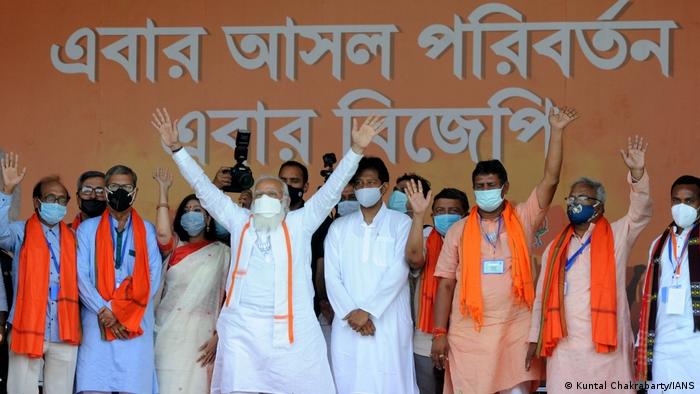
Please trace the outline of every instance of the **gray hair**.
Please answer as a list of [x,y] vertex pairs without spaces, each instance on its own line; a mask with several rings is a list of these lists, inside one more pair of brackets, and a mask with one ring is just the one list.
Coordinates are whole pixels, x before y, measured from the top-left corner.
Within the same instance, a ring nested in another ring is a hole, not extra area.
[[129,175],[132,179],[134,187],[138,186],[137,185],[137,176],[135,172],[130,168],[124,165],[115,165],[108,170],[105,174],[105,182],[108,182],[112,176],[117,175]]
[[253,192],[257,187],[259,183],[268,180],[274,180],[278,182],[281,186],[283,195],[283,198],[289,199],[289,191],[286,182],[277,176],[267,175],[263,175],[259,177],[258,177],[254,184],[253,189],[252,187]]
[[606,192],[605,188],[602,183],[599,182],[587,177],[581,177],[574,182],[570,187],[572,188],[577,185],[582,184],[586,185],[592,188],[596,191],[596,199],[600,201],[601,203],[605,203],[606,199]]

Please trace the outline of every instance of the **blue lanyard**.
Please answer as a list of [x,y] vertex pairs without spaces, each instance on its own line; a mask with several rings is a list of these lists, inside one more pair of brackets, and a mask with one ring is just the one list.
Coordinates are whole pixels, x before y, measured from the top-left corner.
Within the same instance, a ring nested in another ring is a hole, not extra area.
[[[120,268],[124,259],[126,250],[126,246],[128,242],[128,237],[130,229],[132,224],[129,218],[129,224],[122,232],[122,241],[121,250],[115,259],[115,268],[118,269]],[[116,249],[119,246],[116,243],[116,238],[114,234],[116,230],[113,225],[111,217],[110,220],[110,226],[112,231],[113,229],[112,235],[113,245]]]
[[[55,255],[53,250],[48,240],[45,235],[45,240],[50,253],[50,257],[53,264],[57,273],[60,274],[60,265],[58,260]],[[60,243],[60,239],[59,237],[59,241]]]
[[571,268],[577,259],[583,252],[585,248],[589,246],[591,242],[591,237],[589,237],[579,249],[568,259],[567,260],[565,268],[566,273]]
[[486,233],[483,229],[483,219],[480,219],[480,224],[482,236],[494,249],[494,251],[497,247],[498,242],[500,235],[502,219],[502,217],[499,217],[497,230],[495,240],[492,242],[486,234]]

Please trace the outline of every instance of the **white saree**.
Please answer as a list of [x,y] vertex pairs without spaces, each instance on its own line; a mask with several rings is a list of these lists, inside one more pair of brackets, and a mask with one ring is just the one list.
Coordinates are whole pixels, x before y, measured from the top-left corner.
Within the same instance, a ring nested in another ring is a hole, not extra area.
[[165,271],[164,267],[164,283],[159,303],[156,308],[155,347],[156,370],[161,394],[182,393],[210,393],[210,385],[211,367],[205,369],[197,360],[201,354],[199,348],[212,337],[222,303],[226,278],[230,260],[230,248],[219,242],[214,242],[196,251]]

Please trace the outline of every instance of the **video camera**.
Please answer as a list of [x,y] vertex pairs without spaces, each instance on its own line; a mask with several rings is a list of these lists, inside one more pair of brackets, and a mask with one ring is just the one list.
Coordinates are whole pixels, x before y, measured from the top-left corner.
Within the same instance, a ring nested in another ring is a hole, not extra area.
[[248,156],[248,149],[250,142],[250,138],[251,132],[248,130],[238,130],[236,136],[236,147],[234,153],[234,157],[236,164],[232,167],[223,170],[224,173],[231,173],[231,184],[222,188],[223,192],[235,193],[239,193],[254,186],[254,180],[252,170],[244,164],[247,160]]
[[334,170],[333,166],[337,163],[337,159],[335,153],[327,153],[323,155],[324,170],[320,170],[320,174],[324,179],[324,184],[328,179]]

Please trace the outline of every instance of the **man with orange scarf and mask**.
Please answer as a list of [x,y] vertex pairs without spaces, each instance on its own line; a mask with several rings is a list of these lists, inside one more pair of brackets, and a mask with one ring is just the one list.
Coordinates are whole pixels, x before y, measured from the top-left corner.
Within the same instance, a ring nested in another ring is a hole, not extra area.
[[148,394],[157,391],[154,363],[154,315],[152,299],[159,286],[162,262],[153,225],[143,220],[133,207],[137,192],[137,176],[129,167],[118,165],[108,170],[105,176],[108,208],[102,215],[82,222],[77,232],[78,246],[78,275],[80,292],[82,325],[84,337],[78,353],[76,388],[77,393],[114,392]]
[[41,362],[43,357],[44,394],[72,394],[78,344],[81,337],[78,301],[78,289],[76,269],[76,244],[74,234],[63,221],[70,196],[58,177],[47,177],[40,180],[33,190],[34,215],[24,222],[10,222],[8,218],[12,192],[24,177],[27,169],[19,170],[18,156],[11,153],[0,162],[4,181],[4,193],[0,193],[0,247],[14,253],[12,273],[15,298],[8,321],[11,327],[7,393],[13,394],[36,393],[42,368]]
[[530,386],[541,377],[539,368],[525,369],[524,360],[528,348],[527,337],[534,294],[529,248],[551,202],[558,185],[562,159],[563,129],[579,116],[573,108],[564,108],[559,111],[551,110],[549,116],[551,132],[543,179],[534,189],[525,203],[515,205],[504,199],[509,187],[507,172],[499,160],[492,160],[478,163],[472,174],[476,205],[467,217],[457,222],[448,230],[434,275],[440,278],[434,309],[433,341],[431,355],[437,368],[447,367],[444,392],[489,394],[496,392],[513,394],[530,392]]
[[651,220],[652,204],[649,192],[649,178],[645,171],[646,143],[638,136],[629,140],[627,149],[620,152],[629,171],[627,178],[631,190],[629,208],[626,215],[611,224],[604,216],[606,193],[602,184],[583,177],[573,183],[567,199],[567,212],[570,222],[544,250],[542,269],[539,276],[529,338],[530,346],[525,363],[528,368],[535,357],[545,357],[547,361],[547,393],[591,392],[590,391],[635,393],[636,389],[630,385],[632,381],[632,354],[633,340],[626,289],[626,264],[631,250],[638,236]]
[[[433,308],[439,280],[434,273],[446,233],[452,225],[464,217],[469,211],[469,203],[467,195],[462,191],[452,188],[445,188],[435,195],[431,205],[431,191],[426,192],[422,183],[411,180],[405,188],[412,217],[412,224],[406,247],[406,258],[411,268],[410,278],[413,294],[412,304],[415,329],[413,338],[415,367],[417,383],[421,394],[442,394],[444,383],[444,370],[436,369],[430,357],[431,350],[434,313]],[[434,227],[424,226],[424,215],[431,206]]]

